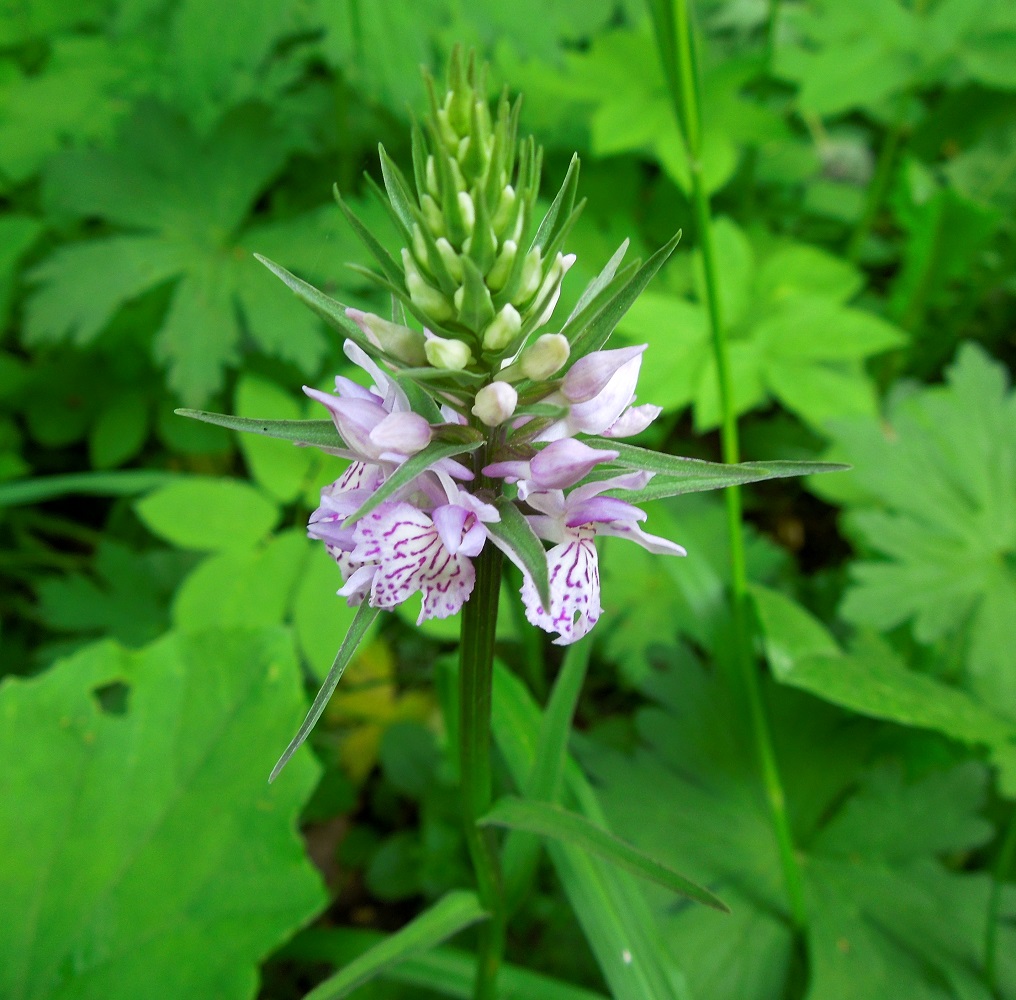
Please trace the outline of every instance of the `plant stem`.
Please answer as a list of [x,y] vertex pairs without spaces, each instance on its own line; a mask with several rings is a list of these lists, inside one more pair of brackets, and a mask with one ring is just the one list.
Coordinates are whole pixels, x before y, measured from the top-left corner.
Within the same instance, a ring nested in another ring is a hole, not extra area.
[[881,147],[872,180],[867,192],[863,213],[849,241],[847,248],[847,256],[850,261],[856,263],[859,259],[865,243],[890,187],[899,147],[903,136],[904,126],[901,120],[890,130]]
[[473,592],[464,606],[461,630],[459,683],[459,748],[462,816],[467,844],[477,882],[479,896],[490,917],[479,929],[476,981],[474,989],[475,1000],[495,1000],[496,981],[504,950],[506,927],[506,913],[502,883],[493,830],[478,827],[476,821],[489,810],[492,795],[490,757],[493,658],[501,574],[502,553],[491,544],[486,544],[474,563],[476,576]]
[[[783,788],[758,675],[753,659],[750,629],[751,620],[742,519],[741,493],[739,487],[729,487],[725,492],[731,559],[731,593],[738,682],[748,706],[749,718],[786,885],[794,926],[803,930],[807,923],[802,877],[794,846]],[[705,278],[707,307],[715,357],[722,415],[721,431],[723,460],[729,464],[740,461],[739,441],[727,342],[723,328],[710,206],[704,183],[700,158],[701,136],[696,75],[687,0],[674,0],[673,11],[674,40],[680,86],[675,98],[687,148],[692,188],[692,201]]]
[[1001,914],[1003,886],[1012,868],[1016,853],[1016,804],[1011,809],[1006,831],[994,865],[992,886],[989,897],[985,939],[984,971],[987,985],[993,996],[1002,997],[998,990],[997,969],[998,927]]

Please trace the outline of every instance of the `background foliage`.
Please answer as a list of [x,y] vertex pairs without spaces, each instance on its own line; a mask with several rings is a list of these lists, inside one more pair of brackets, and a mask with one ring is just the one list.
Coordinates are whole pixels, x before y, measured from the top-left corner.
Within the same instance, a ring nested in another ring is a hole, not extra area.
[[[387,618],[349,669],[309,750],[268,790],[263,780],[302,713],[301,685],[321,678],[350,621],[333,562],[303,536],[306,515],[339,467],[328,457],[173,417],[180,404],[282,419],[308,415],[302,383],[325,387],[346,365],[336,338],[251,256],[257,250],[351,305],[383,308],[352,269],[363,254],[328,195],[334,180],[369,224],[390,232],[361,175],[376,170],[376,142],[407,163],[407,125],[424,100],[418,64],[439,68],[456,42],[490,56],[495,81],[526,92],[522,123],[545,145],[551,183],[578,149],[589,204],[572,240],[579,258],[563,297],[574,296],[626,236],[643,255],[684,227],[680,250],[622,323],[623,337],[650,345],[640,394],[666,410],[646,443],[675,453],[717,459],[718,404],[685,157],[646,15],[635,0],[384,4],[350,1],[16,0],[0,9],[0,718],[0,891],[9,918],[0,932],[0,994],[30,998],[159,996],[296,997],[435,898],[470,882],[454,799],[447,655],[458,633],[454,621],[413,628],[414,610]],[[853,472],[748,492],[749,560],[777,742],[806,879],[809,934],[795,943],[754,765],[734,706],[714,679],[731,657],[723,508],[713,495],[651,505],[652,529],[689,548],[679,563],[603,546],[604,605],[564,775],[569,798],[720,895],[733,915],[682,905],[571,850],[557,847],[522,880],[520,917],[504,987],[530,997],[964,998],[1016,997],[1016,899],[1010,874],[1016,791],[1016,398],[1009,384],[1016,313],[1016,12],[1007,0],[736,0],[696,3],[703,85],[703,162],[716,213],[721,293],[746,459],[821,458],[851,462]],[[557,652],[530,630],[505,586],[495,724],[505,790],[526,788]],[[447,946],[355,994],[378,998],[468,994],[466,955]]]

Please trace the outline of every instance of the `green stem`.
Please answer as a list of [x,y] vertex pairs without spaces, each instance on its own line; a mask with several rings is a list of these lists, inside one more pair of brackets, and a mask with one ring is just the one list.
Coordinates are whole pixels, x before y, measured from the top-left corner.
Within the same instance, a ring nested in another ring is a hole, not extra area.
[[[752,735],[762,774],[771,821],[778,848],[794,925],[803,930],[807,921],[802,876],[793,841],[784,792],[756,667],[751,653],[750,608],[742,518],[741,492],[737,486],[726,489],[726,505],[731,556],[733,620],[738,681],[748,706]],[[700,156],[701,134],[695,70],[687,0],[675,0],[673,9],[677,63],[681,90],[675,97],[687,147],[692,187],[692,201],[705,278],[707,307],[717,370],[722,417],[721,430],[723,460],[733,464],[741,458],[727,342],[723,327],[710,206],[703,179]]]
[[505,947],[506,913],[501,876],[493,831],[489,828],[478,828],[476,821],[489,810],[492,796],[490,754],[493,661],[502,558],[500,551],[488,543],[474,562],[476,577],[473,592],[462,611],[459,683],[459,747],[462,815],[467,845],[474,869],[480,898],[490,917],[479,929],[477,970],[474,994],[475,1000],[495,1000],[496,982]]
[[999,850],[993,870],[993,881],[989,898],[985,939],[985,953],[984,964],[987,986],[994,996],[1002,997],[998,989],[997,970],[998,927],[1001,915],[1002,903],[1002,889],[1016,858],[1016,804],[1011,810],[1004,838]]
[[891,129],[881,147],[872,181],[868,189],[863,213],[849,241],[847,248],[847,256],[849,260],[856,263],[888,192],[892,179],[898,151],[903,135],[904,127],[901,122]]

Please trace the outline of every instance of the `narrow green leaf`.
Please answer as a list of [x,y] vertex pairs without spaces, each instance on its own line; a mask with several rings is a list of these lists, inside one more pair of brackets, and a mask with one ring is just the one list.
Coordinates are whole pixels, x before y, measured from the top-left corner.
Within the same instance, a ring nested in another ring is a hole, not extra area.
[[526,831],[580,848],[598,856],[616,866],[661,885],[674,892],[723,912],[730,911],[718,897],[576,813],[569,812],[555,805],[510,797],[506,797],[499,800],[485,816],[478,821],[480,825],[491,825]]
[[460,931],[488,917],[474,893],[459,890],[449,893],[428,910],[418,916],[398,931],[386,937],[306,995],[305,1000],[340,1000],[365,983],[385,973],[394,965],[419,956]]
[[585,443],[593,447],[620,452],[618,457],[610,464],[627,469],[649,471],[657,475],[643,490],[624,492],[624,497],[636,503],[687,493],[705,491],[770,479],[809,475],[846,470],[848,466],[832,463],[789,461],[749,462],[737,464],[714,463],[702,460],[668,455],[617,441],[591,439]]
[[[581,642],[569,646],[551,692],[540,727],[534,763],[525,786],[525,798],[531,801],[559,803],[573,717],[588,667],[591,643]],[[505,889],[510,908],[517,906],[528,893],[539,858],[539,841],[535,836],[513,830],[506,839],[502,855],[502,865]]]
[[566,322],[565,328],[571,323],[613,279],[630,243],[626,238],[595,279],[591,281],[581,295]]
[[359,519],[376,508],[399,489],[407,484],[439,460],[471,452],[480,447],[484,443],[481,439],[467,442],[434,440],[425,448],[408,459],[393,472],[385,481],[344,523],[344,527],[349,527]]
[[0,508],[38,503],[69,495],[110,496],[129,496],[148,492],[182,478],[178,474],[157,470],[125,470],[94,473],[90,472],[38,477],[10,481],[0,484]]
[[323,712],[345,669],[362,639],[380,613],[380,609],[372,607],[365,601],[358,609],[323,683],[296,735],[290,743],[271,772],[269,782],[273,782],[294,754],[304,742]]
[[459,319],[469,330],[481,332],[494,317],[495,311],[490,292],[486,285],[483,275],[469,256],[462,257],[463,276],[463,300],[459,312]]
[[373,235],[352,211],[345,202],[336,184],[332,189],[335,199],[347,220],[365,246],[375,258],[387,278],[398,287],[404,280],[403,268],[395,260],[388,251]]
[[552,242],[556,234],[557,220],[562,211],[566,219],[571,215],[577,190],[580,160],[575,153],[570,162],[566,175],[558,192],[541,222],[530,249],[536,247],[543,248]]
[[346,448],[331,420],[273,420],[249,418],[192,409],[181,408],[174,410],[176,414],[233,430],[291,441],[295,443],[328,448]]
[[573,337],[571,357],[573,361],[602,347],[618,323],[674,251],[682,235],[680,230],[671,240],[651,256],[602,308],[591,320],[586,328]]
[[509,498],[501,497],[494,501],[501,516],[501,521],[487,524],[487,529],[501,549],[520,560],[535,585],[543,607],[548,608],[551,604],[546,551],[527,520]]
[[378,147],[383,180],[391,205],[405,229],[407,235],[411,235],[414,222],[414,215],[412,198],[405,178],[400,170],[387,153],[383,145],[379,143]]
[[[433,948],[425,953],[409,956],[396,965],[390,965],[379,972],[379,978],[412,986],[459,1000],[473,1000],[476,959],[475,955],[462,949],[445,946]],[[332,928],[312,927],[297,935],[295,939],[284,947],[280,957],[305,962],[330,962],[334,965],[345,965],[387,938],[383,933],[359,928]],[[529,1000],[605,1000],[603,995],[509,963],[503,963],[498,978],[500,995],[506,998],[525,998]]]
[[280,265],[255,252],[254,257],[287,285],[294,294],[332,327],[340,332],[369,353],[376,356],[379,352],[367,340],[358,326],[346,316],[346,306],[328,296],[308,283],[297,277]]

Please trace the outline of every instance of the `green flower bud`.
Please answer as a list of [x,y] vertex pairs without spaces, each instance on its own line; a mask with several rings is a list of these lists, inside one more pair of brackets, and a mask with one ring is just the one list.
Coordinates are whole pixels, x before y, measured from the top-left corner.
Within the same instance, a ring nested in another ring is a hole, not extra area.
[[522,269],[521,277],[518,289],[512,299],[513,304],[522,305],[528,302],[535,294],[539,288],[543,277],[540,247],[536,247],[527,254]]
[[408,249],[402,248],[402,256],[407,288],[411,299],[417,307],[438,322],[450,319],[455,313],[447,299],[424,279]]
[[570,353],[570,346],[566,336],[559,334],[545,334],[539,337],[520,354],[518,365],[524,377],[534,381],[542,381],[549,378],[562,368],[567,361]]
[[465,192],[459,192],[457,197],[459,205],[467,231],[472,233],[475,223],[476,214],[473,201],[470,195]]
[[517,252],[517,245],[515,241],[508,239],[503,244],[501,250],[486,276],[486,285],[494,292],[501,291],[511,274]]
[[450,243],[446,238],[442,237],[436,240],[436,245],[439,253],[453,279],[461,283],[463,276],[463,270],[461,260]]
[[414,224],[412,238],[412,247],[413,253],[417,261],[424,262],[428,261],[427,245],[419,224]]
[[435,236],[439,236],[445,234],[444,218],[441,210],[436,201],[429,194],[425,194],[421,199],[421,209],[426,223],[428,227]]
[[473,357],[468,345],[461,341],[434,336],[426,340],[424,348],[427,361],[434,367],[458,371],[466,368],[472,361]]
[[488,351],[501,351],[511,343],[521,330],[522,323],[520,315],[511,304],[506,304],[486,328],[483,333],[482,340],[483,348]]
[[515,389],[507,383],[502,381],[496,381],[481,388],[476,394],[471,412],[479,418],[486,425],[492,427],[497,426],[510,418],[514,413],[518,403],[518,395]]
[[440,193],[440,189],[438,181],[435,161],[433,155],[428,155],[426,160],[425,175],[427,189],[434,198],[438,197]]
[[346,315],[356,323],[372,343],[390,355],[412,366],[419,366],[425,364],[424,335],[421,331],[390,322],[376,315],[353,309],[346,309]]
[[512,221],[516,202],[516,194],[514,188],[509,184],[504,187],[492,220],[492,225],[496,233],[502,233]]

